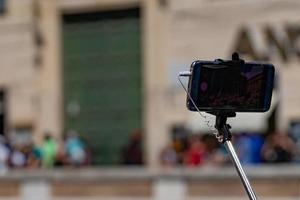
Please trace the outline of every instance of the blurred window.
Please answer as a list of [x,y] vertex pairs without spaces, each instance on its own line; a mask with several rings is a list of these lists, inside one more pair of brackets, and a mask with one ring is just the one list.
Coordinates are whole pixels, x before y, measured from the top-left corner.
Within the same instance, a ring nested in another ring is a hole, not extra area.
[[6,1],[4,0],[0,0],[0,14],[3,14],[5,10],[6,5]]

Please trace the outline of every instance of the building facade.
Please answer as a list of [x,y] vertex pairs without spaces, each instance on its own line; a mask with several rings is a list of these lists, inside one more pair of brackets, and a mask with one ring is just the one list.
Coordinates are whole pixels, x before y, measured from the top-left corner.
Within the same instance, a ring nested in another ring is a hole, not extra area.
[[[104,164],[112,164],[117,163],[123,147],[128,141],[131,132],[137,129],[142,130],[144,141],[144,155],[149,166],[158,166],[160,152],[170,139],[170,130],[174,125],[183,124],[196,131],[204,131],[208,130],[194,114],[185,110],[185,94],[177,82],[177,73],[181,70],[188,70],[192,61],[199,59],[229,58],[233,51],[240,51],[246,59],[271,60],[277,67],[277,72],[280,76],[279,84],[274,96],[273,107],[280,101],[278,124],[278,128],[286,130],[291,120],[296,120],[300,118],[299,103],[300,95],[297,89],[299,82],[299,19],[298,12],[300,5],[297,1],[230,1],[128,0],[8,0],[3,3],[3,9],[0,19],[0,46],[1,50],[0,101],[2,97],[3,132],[23,137],[32,136],[37,143],[41,143],[45,131],[50,131],[55,137],[60,138],[69,130],[75,129],[83,136],[95,151],[97,163]],[[238,130],[264,131],[269,114],[240,115],[233,125]],[[252,123],[247,123],[251,117]]]

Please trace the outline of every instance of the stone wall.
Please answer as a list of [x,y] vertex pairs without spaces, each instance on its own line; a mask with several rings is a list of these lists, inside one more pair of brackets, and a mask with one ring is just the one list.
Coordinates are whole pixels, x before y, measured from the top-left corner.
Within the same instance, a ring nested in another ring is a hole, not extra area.
[[[247,197],[245,192],[236,172],[233,168],[226,167],[224,168],[203,168],[183,170],[179,169],[160,171],[156,172],[138,168],[132,169],[73,169],[46,171],[15,171],[8,174],[2,174],[0,177],[0,198],[30,200],[37,199],[41,200],[56,199],[106,199],[125,200],[129,199],[140,200],[159,200],[172,199],[176,200],[211,199],[218,199],[222,200],[231,199],[246,199]],[[299,199],[300,195],[300,172],[298,166],[264,166],[262,167],[247,167],[245,171],[249,174],[250,181],[257,195],[261,199]]]

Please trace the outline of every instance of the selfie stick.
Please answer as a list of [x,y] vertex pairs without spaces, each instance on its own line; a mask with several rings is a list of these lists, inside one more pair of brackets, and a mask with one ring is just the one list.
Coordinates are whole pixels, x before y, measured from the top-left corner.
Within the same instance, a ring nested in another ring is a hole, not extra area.
[[[252,188],[244,171],[237,155],[233,146],[231,142],[232,135],[230,131],[231,126],[228,124],[226,124],[228,116],[229,117],[235,117],[236,113],[233,111],[214,111],[212,112],[208,112],[208,113],[216,116],[215,128],[217,129],[218,133],[216,137],[220,143],[221,142],[225,147],[236,169],[245,189],[250,200],[257,200],[256,194]],[[227,61],[229,60],[223,61],[225,60],[218,59],[215,61],[225,65],[233,67],[239,67],[244,64],[244,60],[240,59],[238,54],[233,52],[232,56],[232,60]],[[179,72],[178,80],[187,94],[189,98],[201,116],[201,112],[197,107],[195,103],[190,94],[182,82],[180,78],[181,77],[188,77],[192,76],[190,71]]]

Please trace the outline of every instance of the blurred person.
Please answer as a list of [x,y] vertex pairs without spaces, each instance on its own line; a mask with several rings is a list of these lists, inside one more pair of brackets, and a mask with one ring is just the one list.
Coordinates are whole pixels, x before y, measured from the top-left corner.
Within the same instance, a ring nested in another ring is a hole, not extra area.
[[264,141],[262,136],[258,133],[240,133],[234,140],[236,145],[238,154],[241,162],[243,164],[257,164],[261,163],[261,158],[260,154]]
[[42,163],[42,152],[41,148],[38,148],[40,147],[34,145],[33,143],[31,146],[31,150],[28,155],[27,160],[27,168],[34,169],[40,168]]
[[228,162],[229,159],[228,158],[226,152],[226,150],[221,146],[217,140],[214,135],[210,134],[204,134],[202,138],[203,144],[204,142],[205,150],[204,159],[205,165],[222,165]]
[[174,145],[172,144],[168,144],[162,151],[160,155],[160,159],[162,166],[169,167],[175,166],[178,163],[177,154],[174,148]]
[[18,145],[14,145],[16,146],[13,146],[10,156],[10,166],[13,168],[18,168],[16,169],[26,167],[27,162],[27,158],[25,154],[22,150],[22,147]]
[[11,152],[9,158],[9,165],[11,168],[15,168],[18,169],[26,167],[27,163],[27,155],[30,150],[28,148],[28,143],[25,143],[17,139],[19,138],[15,136],[17,135],[11,135],[9,142],[11,146]]
[[219,144],[214,135],[210,134],[206,134],[202,136],[202,141],[205,146],[207,156],[208,156],[214,152],[219,146]]
[[177,155],[177,163],[179,164],[183,164],[184,160],[184,154],[186,150],[188,147],[188,130],[182,125],[175,125],[172,129],[171,135],[172,133],[172,137],[173,143],[172,141],[172,146],[175,151]]
[[231,163],[230,158],[228,155],[228,154],[224,146],[220,146],[212,153],[211,157],[211,161],[210,159],[211,164],[215,165],[216,166],[220,166],[225,165]]
[[66,138],[64,136],[63,140],[59,140],[57,153],[56,156],[54,166],[57,167],[61,167],[66,165],[69,164],[69,161],[66,154],[65,144],[64,143],[66,142]]
[[87,166],[91,165],[92,161],[92,152],[89,144],[88,141],[84,140],[84,138],[82,138],[82,140],[85,145],[85,151],[86,157],[84,163],[85,166]]
[[193,167],[194,166],[199,166],[202,164],[203,164],[205,153],[205,146],[198,136],[193,136],[190,140],[190,145],[188,149],[185,153],[184,157],[184,161],[185,165]]
[[0,173],[6,172],[8,168],[8,161],[10,153],[10,149],[8,145],[7,146],[6,138],[2,135],[0,135]]
[[52,167],[54,166],[55,160],[57,153],[58,145],[56,141],[52,136],[50,132],[46,132],[45,134],[43,143],[41,148],[42,152],[42,166],[47,168]]
[[283,132],[275,132],[269,135],[268,135],[262,148],[261,155],[264,162],[269,163],[282,163],[291,162],[295,153],[296,149],[296,146],[292,139],[289,136],[289,135]]
[[262,147],[264,143],[264,139],[262,135],[260,134],[252,134],[251,137],[252,153],[252,163],[254,164],[258,164],[262,162],[261,156],[260,155],[261,150],[262,152]]
[[57,167],[62,167],[66,165],[70,164],[70,162],[65,153],[61,148],[58,148],[58,151],[55,159],[54,166]]
[[[67,137],[65,141],[64,148],[70,165],[77,166],[83,165],[86,159],[85,145],[79,137],[77,132],[73,130],[68,132]],[[63,152],[59,152],[62,154],[59,156],[63,156]]]
[[122,163],[128,165],[141,165],[143,164],[142,145],[142,133],[140,129],[137,129],[133,131],[132,132],[129,139],[129,143],[123,148],[122,153]]
[[173,140],[172,148],[175,150],[177,158],[177,163],[179,164],[183,164],[184,160],[184,154],[188,147],[188,145],[187,138],[181,137],[175,137]]
[[250,164],[251,162],[251,153],[252,155],[251,150],[252,152],[251,140],[248,134],[244,133],[240,133],[242,134],[235,135],[235,137],[234,141],[237,151],[237,153],[241,163],[244,164]]

